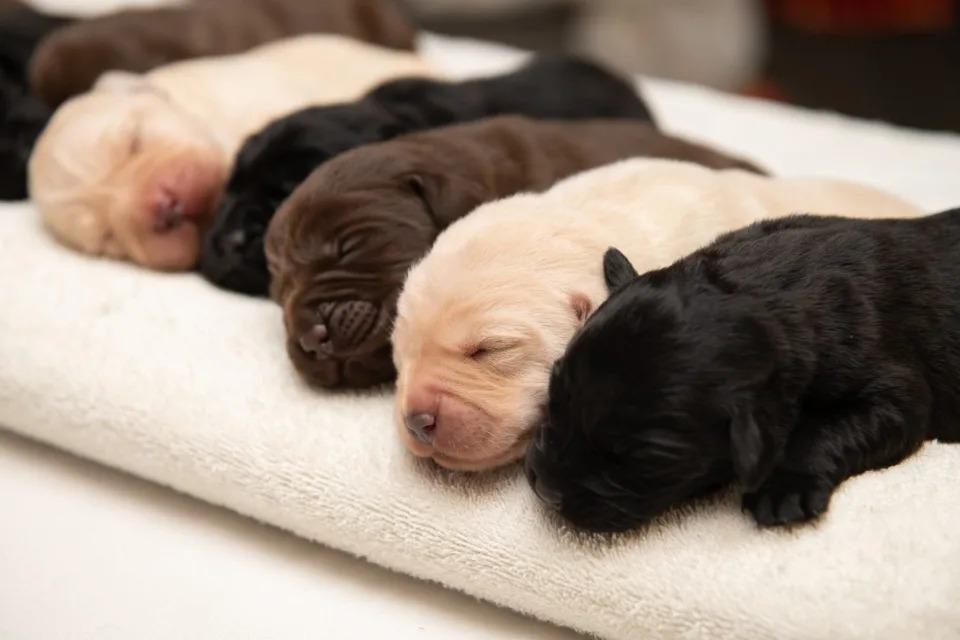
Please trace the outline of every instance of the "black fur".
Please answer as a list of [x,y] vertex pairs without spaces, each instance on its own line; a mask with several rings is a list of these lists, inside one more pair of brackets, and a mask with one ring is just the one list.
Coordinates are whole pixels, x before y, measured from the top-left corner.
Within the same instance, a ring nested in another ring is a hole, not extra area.
[[37,44],[47,33],[71,21],[65,18],[43,14],[19,2],[11,0],[0,0],[0,200],[18,200],[27,197],[26,167],[28,159],[36,139],[51,115],[51,111],[40,101],[31,95],[28,89],[27,70],[30,58]]
[[611,249],[605,257],[605,272],[612,295],[585,324],[551,374],[548,420],[527,453],[527,476],[538,494],[577,526],[600,531],[627,529],[646,521],[675,504],[737,479],[744,487],[743,505],[761,525],[781,525],[811,520],[826,511],[833,490],[849,476],[898,463],[917,450],[925,439],[960,441],[960,214],[960,209],[914,220],[865,220],[803,216],[759,223],[723,237],[670,267],[637,277],[623,255]]
[[653,121],[648,109],[631,84],[588,61],[569,57],[548,57],[536,60],[513,74],[455,83],[416,78],[402,79],[378,87],[359,102],[306,109],[278,120],[250,138],[240,150],[221,205],[202,249],[200,269],[209,280],[226,288],[254,295],[268,295],[269,278],[263,252],[263,233],[279,205],[313,169],[337,155],[365,144],[386,140],[405,133],[502,114],[518,114],[536,118],[626,118]]
[[50,109],[36,98],[28,93],[25,88],[0,73],[0,200],[18,200],[27,198],[27,163],[36,140],[45,126],[51,115]]
[[27,71],[29,62],[33,52],[41,39],[54,30],[71,22],[70,18],[44,14],[16,0],[0,0],[0,70],[8,80],[24,88],[28,87]]

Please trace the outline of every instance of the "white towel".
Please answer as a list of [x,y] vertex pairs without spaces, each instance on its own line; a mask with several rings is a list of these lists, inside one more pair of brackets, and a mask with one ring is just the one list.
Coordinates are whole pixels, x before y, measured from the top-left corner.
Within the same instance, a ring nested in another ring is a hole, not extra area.
[[[317,393],[302,385],[286,359],[279,307],[216,290],[194,275],[166,275],[73,253],[47,238],[28,204],[0,208],[0,425],[150,479],[403,572],[429,579],[537,617],[609,638],[957,638],[960,626],[960,445],[930,444],[904,464],[843,483],[822,523],[789,531],[760,531],[738,509],[735,494],[683,508],[643,530],[613,540],[573,534],[542,511],[516,467],[480,477],[441,472],[408,457],[394,437],[389,393]],[[960,137],[915,133],[721,95],[701,89],[650,82],[648,95],[667,129],[731,148],[785,174],[816,174],[858,179],[896,192],[932,210],[960,204]],[[429,39],[424,48],[444,66],[475,70],[507,63],[512,56],[445,39]]]

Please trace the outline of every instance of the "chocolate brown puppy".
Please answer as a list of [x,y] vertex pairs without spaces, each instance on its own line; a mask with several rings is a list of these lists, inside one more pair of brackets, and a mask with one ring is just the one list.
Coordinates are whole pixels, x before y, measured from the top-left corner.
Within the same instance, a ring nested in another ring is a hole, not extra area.
[[308,33],[334,33],[393,48],[413,49],[415,30],[394,0],[196,0],[188,5],[150,9],[131,9],[76,23],[53,33],[38,46],[30,66],[30,82],[35,93],[51,106],[56,106],[71,96],[87,91],[105,70],[146,71],[178,60],[242,52],[270,41]]
[[395,375],[389,337],[395,315],[396,301],[408,269],[428,251],[439,232],[483,203],[524,191],[539,191],[574,173],[636,155],[689,160],[714,168],[759,169],[744,161],[661,133],[649,124],[620,120],[552,121],[505,116],[408,135],[352,150],[322,165],[291,195],[271,222],[266,239],[266,255],[272,278],[271,295],[283,306],[288,352],[296,367],[310,383],[326,387],[364,387],[392,380]]
[[276,120],[246,141],[237,155],[220,204],[201,251],[200,270],[211,282],[226,288],[253,295],[268,295],[269,275],[264,254],[263,237],[270,220],[283,201],[314,170],[337,155],[366,144],[382,142],[405,134],[502,115],[517,115],[545,119],[579,119],[622,118],[653,122],[653,116],[633,83],[583,58],[565,55],[539,56],[514,72],[453,82],[427,77],[404,77],[381,85],[356,102],[307,108]]

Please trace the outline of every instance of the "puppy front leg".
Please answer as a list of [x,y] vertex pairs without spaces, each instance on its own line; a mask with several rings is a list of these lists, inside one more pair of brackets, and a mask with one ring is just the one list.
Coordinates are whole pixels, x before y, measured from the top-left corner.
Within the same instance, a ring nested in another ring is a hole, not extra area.
[[833,491],[844,480],[867,470],[881,468],[896,464],[918,449],[924,440],[931,411],[931,392],[919,374],[899,366],[890,366],[881,370],[880,375],[856,393],[824,409],[806,409],[788,441],[784,456],[765,481],[753,492],[743,495],[743,507],[751,512],[759,525],[772,526],[803,522],[817,517],[826,511]]

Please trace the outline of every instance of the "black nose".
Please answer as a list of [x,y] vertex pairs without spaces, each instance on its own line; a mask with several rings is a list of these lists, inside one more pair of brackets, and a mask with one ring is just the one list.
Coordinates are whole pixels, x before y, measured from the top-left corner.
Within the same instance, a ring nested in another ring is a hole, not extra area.
[[233,255],[242,254],[248,245],[250,240],[250,234],[243,229],[236,229],[224,235],[221,239],[221,248],[224,255]]
[[530,485],[537,497],[549,507],[555,510],[560,510],[562,503],[562,494],[558,491],[549,487],[544,481],[544,475],[538,471],[539,463],[539,457],[542,455],[535,444],[529,447],[525,459],[524,467],[527,478]]

